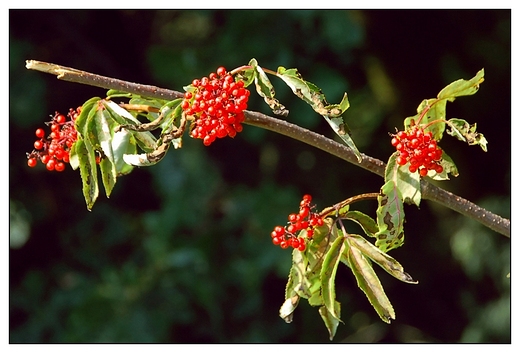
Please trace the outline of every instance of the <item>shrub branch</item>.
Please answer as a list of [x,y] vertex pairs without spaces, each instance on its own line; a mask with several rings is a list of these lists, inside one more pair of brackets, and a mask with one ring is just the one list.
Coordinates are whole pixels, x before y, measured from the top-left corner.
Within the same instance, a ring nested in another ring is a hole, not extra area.
[[[358,160],[352,149],[344,145],[322,135],[285,121],[258,112],[244,111],[245,119],[244,123],[273,131],[292,138],[317,148],[378,175],[383,178],[386,164],[380,160],[361,153],[362,159]],[[139,84],[90,73],[76,69],[54,64],[29,59],[26,63],[26,68],[56,75],[58,79],[108,89],[113,89],[140,95],[144,97],[171,100],[184,97],[183,93],[154,86]],[[461,214],[477,221],[490,229],[510,238],[510,220],[493,213],[465,199],[426,181],[422,179],[421,184],[422,198],[436,202]]]

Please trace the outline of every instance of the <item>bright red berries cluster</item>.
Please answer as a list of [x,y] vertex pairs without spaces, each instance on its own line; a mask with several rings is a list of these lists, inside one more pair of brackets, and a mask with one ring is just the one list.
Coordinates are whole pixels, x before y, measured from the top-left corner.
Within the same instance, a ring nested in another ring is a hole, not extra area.
[[196,90],[193,92],[189,91],[185,93],[183,102],[181,106],[186,115],[195,117],[195,121],[191,131],[191,136],[203,140],[204,145],[208,146],[218,138],[228,137],[235,137],[237,133],[243,131],[242,123],[244,120],[244,115],[243,111],[247,108],[247,103],[250,93],[244,86],[244,81],[235,81],[234,77],[228,73],[224,67],[219,67],[215,73],[211,73],[208,77],[193,80],[192,85]]
[[423,128],[415,126],[407,131],[400,131],[392,137],[391,143],[396,149],[398,153],[396,160],[397,164],[401,166],[405,165],[409,162],[409,170],[412,174],[418,171],[421,176],[426,176],[429,170],[433,170],[437,173],[440,173],[444,170],[440,163],[443,151],[437,146],[437,142],[432,137],[432,133],[428,131],[425,132]]
[[45,124],[50,125],[51,133],[47,136],[43,128],[38,128],[35,132],[37,139],[34,143],[34,150],[27,154],[27,163],[29,167],[35,167],[39,159],[45,165],[47,170],[62,172],[65,168],[65,163],[69,163],[69,152],[71,147],[77,139],[77,132],[75,128],[74,122],[81,112],[81,106],[76,109],[71,108],[66,117],[62,114],[56,112],[51,121]]
[[297,249],[300,251],[305,251],[306,247],[306,239],[303,237],[298,237],[297,233],[302,230],[306,230],[307,239],[312,239],[315,227],[322,226],[324,222],[322,217],[320,217],[318,213],[312,212],[312,208],[311,204],[312,199],[311,195],[304,195],[300,204],[300,208],[299,213],[293,213],[288,216],[288,225],[284,227],[280,226],[275,227],[271,234],[273,244],[278,245],[283,249],[290,247]]

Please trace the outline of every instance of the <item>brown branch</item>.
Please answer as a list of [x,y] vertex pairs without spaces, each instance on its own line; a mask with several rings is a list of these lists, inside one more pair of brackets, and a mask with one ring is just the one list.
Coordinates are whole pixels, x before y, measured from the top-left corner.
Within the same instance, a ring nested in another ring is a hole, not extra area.
[[[384,162],[361,153],[362,158],[359,162],[353,151],[348,147],[324,136],[286,121],[271,117],[258,112],[245,111],[245,123],[279,133],[310,145],[383,177],[386,166]],[[169,100],[183,97],[183,93],[147,85],[138,84],[89,73],[79,70],[58,65],[32,60],[27,60],[26,68],[56,75],[58,79],[109,89],[113,89],[140,95],[145,97]],[[495,231],[510,238],[510,220],[495,214],[465,199],[443,189],[422,180],[421,185],[422,198],[436,202],[474,220]]]

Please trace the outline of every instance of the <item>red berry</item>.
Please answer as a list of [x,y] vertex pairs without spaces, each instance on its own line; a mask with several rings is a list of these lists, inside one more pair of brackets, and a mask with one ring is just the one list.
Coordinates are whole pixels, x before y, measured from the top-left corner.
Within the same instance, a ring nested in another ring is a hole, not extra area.
[[37,163],[37,159],[33,157],[32,157],[28,159],[27,163],[29,167],[35,167]]
[[42,140],[38,140],[34,142],[34,148],[38,150],[41,150],[43,148],[44,144]]
[[39,128],[35,131],[36,137],[41,138],[43,138],[45,135],[45,133],[43,129]]
[[46,169],[50,171],[53,171],[55,168],[56,163],[54,159],[50,159],[46,164]]

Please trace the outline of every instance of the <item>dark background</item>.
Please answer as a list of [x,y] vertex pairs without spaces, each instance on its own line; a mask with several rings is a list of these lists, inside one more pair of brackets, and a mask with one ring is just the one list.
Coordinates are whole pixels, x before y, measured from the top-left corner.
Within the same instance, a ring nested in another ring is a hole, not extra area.
[[[94,96],[104,96],[105,90],[57,80],[54,76],[24,69],[27,58],[51,62],[125,80],[178,90],[222,65],[230,69],[246,64],[254,57],[265,68],[297,67],[304,77],[322,88],[329,101],[336,104],[347,91],[351,105],[348,117],[354,140],[362,152],[385,161],[392,152],[388,133],[402,127],[403,118],[414,115],[421,100],[434,97],[446,85],[460,78],[469,79],[484,67],[485,81],[477,94],[448,103],[446,116],[475,121],[489,143],[488,153],[446,136],[441,145],[458,166],[460,176],[440,185],[505,217],[510,217],[511,129],[511,12],[507,10],[21,10],[9,10],[9,166],[10,236],[9,265],[9,342],[83,342],[246,343],[330,342],[317,310],[302,300],[290,325],[278,317],[292,254],[270,244],[270,231],[296,209],[303,193],[311,193],[319,209],[356,194],[378,191],[383,179],[330,155],[280,135],[249,126],[234,139],[220,139],[208,148],[186,136],[182,150],[173,150],[156,166],[139,169],[119,179],[109,200],[102,194],[91,212],[86,210],[79,174],[68,167],[64,173],[47,172],[43,167],[27,168],[25,153],[31,151],[35,132],[55,111],[66,112]],[[376,269],[397,314],[391,326],[381,322],[347,268],[341,265],[336,280],[343,321],[333,342],[510,342],[510,240],[439,205],[423,201],[420,208],[406,206],[405,245],[390,252],[420,284],[407,285]],[[278,99],[290,110],[288,120],[333,138],[329,125],[273,77]],[[260,97],[252,93],[248,109],[270,113]],[[362,210],[373,215],[374,204],[359,204]]]

